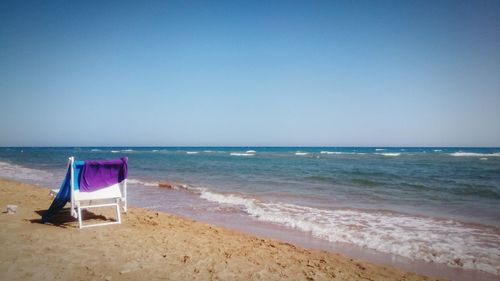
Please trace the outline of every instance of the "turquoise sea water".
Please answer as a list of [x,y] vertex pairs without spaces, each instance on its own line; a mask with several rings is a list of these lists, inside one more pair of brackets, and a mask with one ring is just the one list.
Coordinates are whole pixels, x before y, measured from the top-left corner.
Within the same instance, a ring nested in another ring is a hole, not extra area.
[[[0,148],[0,176],[55,187],[59,184],[65,171],[65,162],[70,155],[81,159],[108,159],[125,155],[129,157],[130,201],[137,205],[197,217],[212,213],[221,213],[225,216],[245,216],[252,220],[279,225],[308,233],[327,242],[349,244],[407,258],[444,264],[455,267],[474,269],[500,275],[500,148],[383,147],[82,147],[78,148]],[[158,183],[166,181],[178,183],[178,191],[158,189]]]

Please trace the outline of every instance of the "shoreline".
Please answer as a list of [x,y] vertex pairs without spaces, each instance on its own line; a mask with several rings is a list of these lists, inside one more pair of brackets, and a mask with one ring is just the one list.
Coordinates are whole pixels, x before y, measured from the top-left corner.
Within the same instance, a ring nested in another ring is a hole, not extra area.
[[[8,204],[18,205],[17,214],[0,213],[0,222],[3,226],[0,235],[4,245],[0,255],[0,270],[8,280],[71,279],[123,280],[144,279],[189,280],[194,279],[203,280],[212,279],[231,280],[236,278],[240,280],[350,280],[368,279],[379,280],[438,280],[433,277],[429,277],[391,267],[351,258],[334,252],[305,248],[286,242],[245,233],[224,227],[216,226],[171,214],[132,207],[123,217],[123,223],[119,225],[80,230],[76,227],[76,221],[63,214],[57,218],[57,224],[41,224],[39,212],[47,209],[51,201],[45,188],[0,178],[0,203],[2,208]],[[94,213],[96,218],[107,213],[99,210]]]
[[[490,273],[472,269],[459,268],[437,263],[420,260],[415,260],[401,256],[377,251],[372,249],[364,248],[354,245],[342,243],[333,243],[317,237],[305,232],[269,222],[257,221],[246,215],[238,214],[227,215],[196,214],[198,215],[189,214],[162,207],[150,206],[152,207],[143,207],[149,210],[166,212],[222,227],[238,230],[248,234],[280,240],[309,249],[314,249],[327,251],[341,254],[348,257],[383,265],[390,266],[404,270],[430,276],[435,276],[452,280],[463,281],[471,280],[482,281],[498,280],[498,277]],[[149,189],[172,193],[168,197],[177,198],[183,200],[190,201],[189,197],[198,198],[195,194],[184,189],[177,189],[148,186],[144,189]],[[174,185],[171,181],[169,185]]]

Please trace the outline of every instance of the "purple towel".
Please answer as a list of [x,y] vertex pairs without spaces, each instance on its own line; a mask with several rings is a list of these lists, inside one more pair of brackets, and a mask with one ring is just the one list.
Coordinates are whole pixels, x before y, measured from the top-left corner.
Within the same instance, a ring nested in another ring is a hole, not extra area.
[[109,160],[105,160],[85,161],[80,177],[79,187],[81,192],[90,192],[98,190],[104,187],[107,187],[120,182],[127,178],[128,169],[127,164],[128,157],[123,157],[119,159]]

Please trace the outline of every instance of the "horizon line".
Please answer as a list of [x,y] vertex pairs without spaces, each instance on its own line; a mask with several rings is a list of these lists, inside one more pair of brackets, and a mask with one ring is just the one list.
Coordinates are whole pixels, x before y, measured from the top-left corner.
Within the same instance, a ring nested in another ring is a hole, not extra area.
[[402,145],[392,146],[382,145],[378,146],[368,145],[369,146],[363,145],[292,145],[220,145],[66,145],[46,146],[44,145],[40,146],[36,145],[32,146],[6,146],[0,145],[0,148],[93,148],[97,147],[120,148],[146,148],[153,147],[176,148],[186,148],[227,147],[232,148],[247,147],[245,148],[251,147],[255,148],[259,147],[264,148],[285,148],[289,147],[318,148],[326,148],[324,147],[333,148],[500,148],[500,146],[437,146],[433,145],[415,146],[406,146]]

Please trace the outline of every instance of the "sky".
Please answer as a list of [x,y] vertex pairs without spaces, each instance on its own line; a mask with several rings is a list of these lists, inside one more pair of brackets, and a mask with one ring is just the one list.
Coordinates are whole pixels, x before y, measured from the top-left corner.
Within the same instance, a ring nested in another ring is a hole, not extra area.
[[0,1],[0,146],[365,146],[500,146],[500,1],[188,1]]

